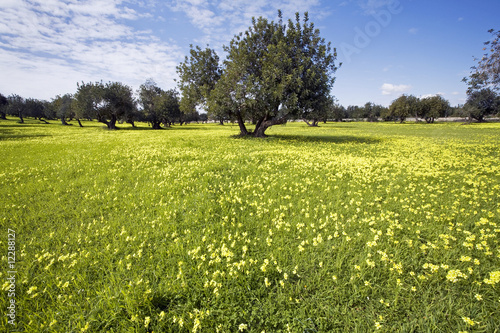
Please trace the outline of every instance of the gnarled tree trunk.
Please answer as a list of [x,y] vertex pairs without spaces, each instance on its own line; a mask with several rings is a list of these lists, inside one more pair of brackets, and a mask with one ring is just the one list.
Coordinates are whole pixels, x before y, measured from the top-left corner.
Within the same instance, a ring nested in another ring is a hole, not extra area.
[[274,125],[283,124],[287,123],[287,118],[285,117],[281,117],[279,118],[275,118],[268,120],[259,121],[259,126],[254,129],[253,136],[256,137],[266,137],[265,132],[268,128]]
[[240,130],[240,134],[241,136],[245,136],[249,134],[246,128],[245,124],[243,120],[240,112],[237,112],[237,119]]
[[[318,121],[319,123],[318,119],[313,119],[311,123],[306,119],[303,119],[304,123],[305,121],[307,125],[311,127],[318,127]],[[326,121],[325,122],[326,124]]]

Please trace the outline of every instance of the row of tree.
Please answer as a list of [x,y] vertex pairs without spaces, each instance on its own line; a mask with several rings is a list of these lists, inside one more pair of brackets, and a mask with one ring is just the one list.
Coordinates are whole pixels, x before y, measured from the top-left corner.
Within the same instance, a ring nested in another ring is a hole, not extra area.
[[396,99],[387,107],[369,102],[362,106],[349,106],[346,108],[338,104],[331,104],[321,118],[322,121],[330,120],[335,121],[341,121],[345,119],[354,120],[363,120],[372,122],[381,120],[386,121],[396,121],[403,122],[408,118],[412,118],[418,121],[425,121],[432,124],[437,118],[448,117],[459,117],[483,121],[485,117],[499,115],[500,111],[500,95],[490,88],[483,88],[468,95],[467,103],[464,105],[459,105],[455,107],[451,107],[448,100],[439,95],[425,97],[421,98],[411,95],[402,95]]
[[110,82],[105,84],[101,82],[77,84],[78,89],[74,95],[70,94],[58,96],[49,102],[30,98],[26,99],[14,94],[7,97],[0,94],[0,119],[6,119],[6,115],[19,117],[21,124],[27,116],[44,122],[57,119],[64,125],[68,125],[68,121],[75,120],[82,126],[81,120],[96,120],[105,124],[110,129],[116,129],[116,122],[126,122],[134,126],[136,121],[148,122],[155,129],[160,129],[161,125],[169,126],[175,122],[182,124],[186,122],[206,120],[206,114],[200,114],[195,110],[191,112],[184,113],[180,111],[180,100],[178,92],[174,89],[168,90],[162,90],[153,80],[148,80],[137,90],[138,98],[134,98],[133,89],[119,82]]
[[[0,94],[0,119],[5,119],[7,115],[19,117],[21,124],[26,116],[45,122],[57,119],[64,125],[68,125],[68,121],[75,120],[82,126],[80,119],[97,120],[107,125],[109,129],[116,129],[116,122],[126,122],[135,127],[135,122],[148,122],[153,129],[159,129],[163,126],[170,126],[174,123],[181,124],[194,121],[206,121],[210,119],[222,123],[235,120],[225,115],[213,114],[209,117],[206,113],[199,113],[189,99],[185,98],[180,99],[176,90],[162,90],[153,80],[147,80],[136,93],[138,97],[134,99],[130,88],[118,82],[104,84],[100,82],[78,84],[78,89],[75,95],[69,94],[58,96],[49,102],[30,98],[25,99],[15,94],[7,97]],[[451,108],[448,101],[439,95],[419,99],[412,95],[403,95],[396,99],[387,107],[369,102],[362,106],[343,106],[330,100],[323,110],[308,114],[302,119],[310,126],[317,126],[319,122],[351,120],[364,120],[372,122],[381,120],[403,122],[409,117],[431,123],[437,118],[450,116],[461,117],[483,121],[486,116],[497,115],[500,111],[500,95],[490,88],[484,88],[470,93],[466,104]],[[252,122],[253,118],[245,121]]]

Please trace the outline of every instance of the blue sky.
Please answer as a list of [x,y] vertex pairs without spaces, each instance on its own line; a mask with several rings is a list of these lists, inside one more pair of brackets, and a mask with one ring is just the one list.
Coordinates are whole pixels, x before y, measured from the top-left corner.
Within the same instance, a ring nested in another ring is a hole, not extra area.
[[343,106],[362,105],[368,101],[386,105],[403,93],[423,96],[441,94],[453,105],[465,102],[466,85],[460,81],[475,63],[473,59],[482,55],[483,42],[490,39],[489,29],[500,30],[500,0],[332,0],[278,0],[274,1],[254,0],[140,0],[134,1],[107,0],[0,0],[0,93],[7,95],[13,94],[49,100],[59,94],[75,93],[77,81],[119,81],[136,89],[150,77],[165,89],[175,88],[176,67],[188,53],[190,44],[204,46],[208,43],[224,59],[223,44],[227,45],[233,36],[250,25],[252,16],[262,16],[276,20],[277,10],[282,8],[285,18],[294,18],[294,13],[307,11],[324,38],[337,48],[339,62],[343,63],[336,75],[337,79],[332,92]]

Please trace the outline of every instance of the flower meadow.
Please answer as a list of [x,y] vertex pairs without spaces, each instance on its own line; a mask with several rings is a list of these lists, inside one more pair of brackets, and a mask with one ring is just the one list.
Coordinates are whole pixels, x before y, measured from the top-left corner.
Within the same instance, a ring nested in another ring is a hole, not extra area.
[[[141,127],[134,129],[124,124],[119,131],[107,131],[95,122],[84,123],[85,127],[39,124],[32,120],[23,125],[10,121],[0,121],[0,207],[2,272],[0,285],[5,296],[10,285],[7,279],[7,228],[16,231],[16,327],[2,314],[0,330],[22,329],[26,332],[457,332],[493,332],[500,327],[500,124],[328,123],[312,129],[299,122],[270,128],[267,139],[238,138],[236,125],[194,124],[156,131]],[[5,314],[9,299],[0,297],[0,307]]]

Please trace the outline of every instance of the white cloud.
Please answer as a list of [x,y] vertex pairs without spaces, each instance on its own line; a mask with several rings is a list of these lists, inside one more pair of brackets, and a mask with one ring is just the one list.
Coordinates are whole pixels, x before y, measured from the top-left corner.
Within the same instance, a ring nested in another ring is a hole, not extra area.
[[441,92],[437,92],[439,93],[431,94],[425,94],[420,96],[421,99],[432,97],[439,96],[444,96],[445,94]]
[[411,88],[411,86],[402,84],[401,85],[397,85],[386,83],[385,83],[381,86],[382,94],[385,95],[390,95],[398,93],[403,93],[409,91]]
[[[281,0],[277,1],[259,0],[220,0],[216,1],[202,0],[175,0],[171,8],[173,11],[182,11],[189,18],[190,22],[205,34],[204,41],[209,42],[213,41],[221,45],[226,44],[236,34],[243,31],[250,26],[252,17],[256,18],[261,16],[276,21],[278,9],[282,10],[284,19],[290,18],[294,19],[296,12],[302,13],[308,11],[311,15],[315,14],[314,8],[320,5],[320,0]],[[321,11],[317,15],[325,15]]]
[[16,93],[24,96],[47,99],[61,93],[76,91],[76,81],[118,81],[136,87],[150,77],[154,78],[158,84],[171,88],[174,84],[173,80],[176,76],[175,67],[184,55],[175,44],[162,42],[148,31],[136,30],[129,24],[131,20],[152,16],[147,11],[138,12],[122,0],[70,0],[66,1],[52,0],[16,1],[15,7],[11,1],[0,2],[0,71],[11,79],[0,82],[0,90],[4,94]]
[[412,28],[407,31],[411,34],[416,35],[418,33],[418,29],[416,28]]

